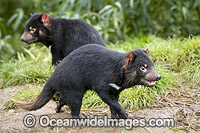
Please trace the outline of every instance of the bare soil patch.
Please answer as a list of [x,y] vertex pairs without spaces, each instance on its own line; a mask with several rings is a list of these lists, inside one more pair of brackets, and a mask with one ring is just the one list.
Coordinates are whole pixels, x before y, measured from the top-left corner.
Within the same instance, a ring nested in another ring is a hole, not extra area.
[[[131,110],[127,111],[130,118],[144,118],[148,119],[153,118],[174,118],[176,125],[174,128],[152,128],[144,127],[146,128],[134,128],[129,132],[173,132],[177,130],[180,132],[200,132],[200,88],[196,89],[185,89],[167,90],[167,91],[165,96],[157,96],[155,104],[150,107],[143,109],[135,110]],[[61,127],[57,128],[47,127],[49,128],[44,128],[39,125],[39,118],[43,115],[47,115],[53,118],[70,118],[70,111],[65,107],[63,113],[55,113],[56,102],[51,101],[42,108],[36,111],[26,111],[19,109],[13,110],[6,110],[8,111],[3,110],[4,105],[6,101],[10,99],[17,93],[18,89],[26,88],[23,86],[15,86],[9,88],[1,89],[0,92],[1,96],[0,97],[0,131],[9,132],[37,132],[41,131],[46,132],[53,132],[57,131],[62,132],[114,132],[119,133],[127,131],[123,128],[116,128],[112,127],[106,128],[90,128],[92,127],[86,128],[83,127],[79,128],[67,128]],[[89,109],[81,108],[81,117],[92,115],[96,115],[100,117],[104,116],[106,113],[110,118],[110,113],[109,109]],[[29,128],[25,127],[23,123],[23,119],[26,114],[32,114],[36,116],[36,124],[33,128]]]

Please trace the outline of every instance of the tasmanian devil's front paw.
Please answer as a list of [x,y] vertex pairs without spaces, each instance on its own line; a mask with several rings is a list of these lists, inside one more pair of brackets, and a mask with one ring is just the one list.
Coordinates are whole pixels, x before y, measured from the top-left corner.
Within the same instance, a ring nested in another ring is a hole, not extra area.
[[121,119],[126,119],[128,116],[128,114],[126,113],[122,114],[120,114],[119,117]]
[[56,113],[61,113],[65,111],[58,108],[55,109]]
[[122,112],[118,114],[119,119],[125,119],[129,116],[128,115],[125,111],[122,111]]
[[119,117],[115,114],[111,114],[111,118],[114,119],[118,118]]

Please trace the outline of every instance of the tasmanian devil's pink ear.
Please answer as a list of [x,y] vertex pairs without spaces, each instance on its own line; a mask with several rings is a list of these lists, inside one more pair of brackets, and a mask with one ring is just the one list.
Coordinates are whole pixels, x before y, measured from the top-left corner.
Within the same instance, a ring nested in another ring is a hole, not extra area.
[[149,57],[149,51],[147,47],[146,52],[146,53]]
[[49,18],[46,13],[42,13],[41,16],[41,20],[43,23],[45,27],[47,27],[49,23]]
[[30,13],[30,17],[31,16],[34,14]]
[[136,55],[132,52],[130,53],[129,53],[125,60],[125,67],[126,69],[133,60],[134,60],[135,56]]

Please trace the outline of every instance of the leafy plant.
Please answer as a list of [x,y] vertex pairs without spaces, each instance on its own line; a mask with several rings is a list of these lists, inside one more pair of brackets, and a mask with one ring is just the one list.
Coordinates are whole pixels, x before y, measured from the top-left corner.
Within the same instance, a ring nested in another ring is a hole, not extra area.
[[[6,55],[6,54],[10,56],[14,54],[15,52],[15,51],[12,46],[8,41],[11,37],[11,35],[7,35],[2,38],[1,39],[1,34],[0,35],[0,56],[5,55]],[[0,32],[1,33],[1,31]]]
[[[29,13],[40,13],[44,12],[48,13],[51,17],[58,17],[74,19],[80,19],[84,20],[94,26],[103,38],[106,43],[112,43],[114,44],[120,40],[125,40],[130,37],[141,36],[149,34],[152,34],[163,37],[175,37],[182,36],[187,37],[190,35],[196,35],[200,33],[200,20],[199,22],[200,14],[200,4],[199,0],[184,0],[180,1],[174,0],[165,0],[161,1],[153,0],[143,0],[139,1],[133,0],[128,1],[120,0],[105,0],[101,1],[97,0],[65,0],[67,1],[55,0],[50,2],[46,0],[35,0],[27,2],[28,1],[21,0],[17,1],[12,0],[8,1],[0,1],[0,5],[3,7],[0,11],[1,15],[0,22],[1,33],[2,33],[1,37],[3,38],[7,35],[11,35],[10,43],[12,47],[15,51],[23,50],[19,48],[22,44],[18,42],[20,35],[24,29],[25,23],[30,17]],[[10,53],[8,57],[10,58],[14,54]],[[1,50],[5,52],[7,51]]]
[[24,12],[22,8],[18,8],[16,11],[16,13],[11,16],[7,22],[7,26],[11,25],[14,31],[16,31],[19,27],[22,22],[23,16],[24,16]]

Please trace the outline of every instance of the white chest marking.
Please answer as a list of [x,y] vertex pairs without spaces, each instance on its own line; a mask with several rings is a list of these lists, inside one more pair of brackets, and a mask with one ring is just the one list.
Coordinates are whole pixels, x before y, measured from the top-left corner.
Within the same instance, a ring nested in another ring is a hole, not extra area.
[[50,44],[49,49],[51,52],[51,47],[52,47]]
[[108,84],[117,90],[121,89],[122,88],[117,85],[113,83],[110,83]]

